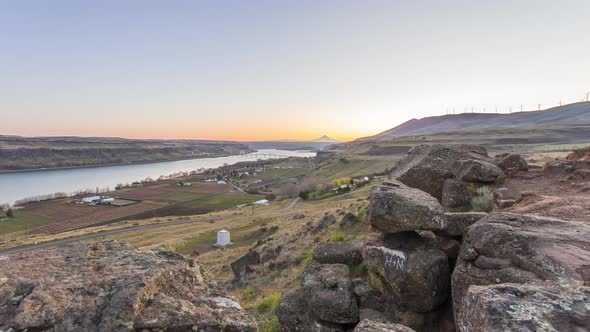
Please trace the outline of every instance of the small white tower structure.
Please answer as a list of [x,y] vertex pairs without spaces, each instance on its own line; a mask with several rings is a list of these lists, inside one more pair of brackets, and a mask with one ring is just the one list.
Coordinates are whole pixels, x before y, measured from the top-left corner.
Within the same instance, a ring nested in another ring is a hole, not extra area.
[[218,231],[217,236],[217,241],[216,246],[223,247],[224,247],[230,244],[230,232],[224,229],[225,230],[222,230]]

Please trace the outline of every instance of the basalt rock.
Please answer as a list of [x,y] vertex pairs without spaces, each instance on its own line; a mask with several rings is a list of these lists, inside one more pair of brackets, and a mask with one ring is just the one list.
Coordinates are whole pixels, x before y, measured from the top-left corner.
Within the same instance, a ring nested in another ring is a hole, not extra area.
[[368,213],[368,219],[371,225],[376,229],[385,233],[394,233],[417,230],[441,230],[445,228],[446,224],[442,207],[435,198],[421,190],[409,187],[399,182],[386,182],[382,185],[373,187],[371,192]]
[[442,234],[450,236],[463,236],[464,230],[481,219],[487,216],[489,214],[482,212],[467,212],[463,213],[445,213],[445,218],[447,222],[447,227],[442,232]]
[[455,179],[448,179],[444,181],[442,193],[442,200],[441,202],[444,207],[450,210],[454,210],[460,208],[468,207],[470,205],[472,196],[465,182],[459,181]]
[[337,330],[344,330],[358,322],[358,308],[349,274],[350,274],[349,266],[342,264],[320,264],[313,262],[307,265],[301,277],[301,287],[284,293],[281,297],[277,315],[284,331],[307,331],[317,329],[318,325]]
[[80,243],[10,255],[0,257],[0,330],[33,331],[129,331],[156,330],[180,331],[193,330],[216,331],[256,331],[256,325],[251,317],[242,309],[238,303],[211,283],[204,280],[199,265],[174,253],[158,250],[147,252],[138,251],[126,242],[116,241],[106,241],[95,243]]
[[368,319],[365,319],[359,323],[356,327],[353,332],[378,332],[376,331],[383,332],[414,332],[414,330],[406,326],[400,324],[390,323],[386,323]]
[[352,224],[358,221],[358,219],[356,215],[350,212],[347,212],[342,218],[339,224],[342,227],[344,227]]
[[423,250],[405,251],[389,249],[385,247],[367,246],[362,254],[369,267],[371,285],[385,295],[389,302],[395,303],[402,309],[407,309],[417,312],[426,312],[431,311],[444,302],[450,295],[450,276],[448,258],[441,250]]
[[533,283],[547,280],[554,281],[572,280],[579,283],[590,284],[590,226],[587,222],[565,221],[551,218],[505,213],[492,213],[469,227],[464,237],[458,261],[452,276],[452,292],[456,318],[461,317],[465,295],[471,285],[487,285],[503,283]]
[[464,160],[459,160],[456,165],[457,173],[457,178],[466,182],[489,183],[493,183],[506,176],[505,175],[502,170],[491,162],[474,159],[468,159]]
[[252,272],[252,266],[260,264],[261,260],[260,254],[254,250],[250,250],[249,252],[237,260],[231,263],[231,268],[234,274],[234,283],[239,283],[246,279],[248,273]]
[[506,331],[586,331],[590,330],[590,287],[555,283],[545,283],[532,285],[508,284],[470,287],[463,301],[463,309],[456,323],[458,330],[466,332],[475,331],[487,332]]
[[497,166],[501,168],[505,173],[510,174],[514,174],[520,171],[528,171],[528,166],[527,162],[521,155],[517,154],[510,154],[497,163]]
[[362,260],[362,255],[363,241],[347,241],[323,243],[317,244],[313,252],[313,259],[322,264],[345,264],[350,266],[359,264]]
[[[443,145],[441,144],[429,145],[424,144],[413,147],[406,156],[397,162],[392,169],[391,176],[411,187],[423,190],[437,199],[441,202],[444,181],[449,178],[455,178],[460,179],[458,171],[464,171],[467,178],[476,180],[491,177],[484,173],[480,173],[479,177],[475,177],[477,169],[471,170],[467,169],[468,164],[465,164],[465,169],[459,169],[457,163],[462,160],[467,161],[473,160],[488,163],[492,161],[488,156],[485,147],[477,145]],[[494,167],[487,167],[482,170],[490,169],[497,175],[499,168],[492,165]]]

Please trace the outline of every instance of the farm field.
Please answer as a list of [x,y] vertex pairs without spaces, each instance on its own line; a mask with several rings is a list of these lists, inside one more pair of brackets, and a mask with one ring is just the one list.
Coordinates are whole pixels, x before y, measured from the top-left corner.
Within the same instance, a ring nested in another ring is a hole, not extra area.
[[142,187],[136,188],[126,188],[120,191],[110,192],[101,195],[140,201],[139,203],[123,206],[77,204],[72,202],[74,198],[59,199],[27,204],[22,208],[16,210],[15,217],[0,221],[0,241],[13,239],[18,237],[36,234],[55,234],[66,231],[126,219],[140,219],[170,215],[193,215],[231,208],[236,205],[250,203],[263,197],[258,195],[250,195],[239,191],[229,184],[203,183],[194,182],[190,187],[177,186],[175,180],[165,180],[146,184]]

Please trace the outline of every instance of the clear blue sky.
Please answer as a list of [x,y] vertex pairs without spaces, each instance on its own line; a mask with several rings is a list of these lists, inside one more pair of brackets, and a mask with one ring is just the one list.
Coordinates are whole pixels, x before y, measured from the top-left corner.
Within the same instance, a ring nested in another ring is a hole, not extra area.
[[242,139],[314,138],[324,133],[344,140],[385,130],[411,118],[444,113],[446,109],[470,107],[507,110],[509,106],[531,108],[581,100],[590,87],[590,1],[321,1],[124,1],[45,1],[0,1],[0,134]]

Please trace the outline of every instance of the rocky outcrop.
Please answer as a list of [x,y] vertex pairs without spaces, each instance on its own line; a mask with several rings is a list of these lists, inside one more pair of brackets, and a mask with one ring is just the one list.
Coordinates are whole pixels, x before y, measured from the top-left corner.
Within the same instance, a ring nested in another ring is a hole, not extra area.
[[489,213],[481,212],[474,212],[454,213],[445,213],[445,218],[447,222],[447,226],[441,233],[444,235],[453,237],[462,236],[465,229],[481,219],[487,216]]
[[452,312],[440,310],[444,303],[448,303],[450,295],[450,259],[456,260],[459,244],[455,239],[440,238],[430,230],[444,231],[447,227],[442,208],[436,199],[427,193],[418,189],[412,188],[398,182],[387,182],[380,186],[374,187],[371,193],[367,219],[374,228],[380,231],[381,235],[376,234],[368,236],[363,253],[363,259],[368,268],[370,285],[380,293],[385,303],[384,310],[391,321],[404,323],[421,331],[440,330],[447,318],[452,321]]
[[382,185],[376,186],[371,190],[370,202],[368,212],[368,219],[372,227],[384,233],[396,233],[405,231],[420,230],[441,230],[445,228],[446,224],[442,207],[435,198],[423,191],[418,189],[411,188],[399,182],[386,182]]
[[371,272],[371,285],[387,296],[389,301],[397,304],[402,308],[421,313],[431,311],[444,302],[450,296],[450,276],[447,256],[441,250],[424,250],[406,251],[394,250],[383,247],[368,246],[365,250],[363,257],[368,264]]
[[528,171],[528,164],[526,160],[522,156],[518,154],[510,154],[498,161],[497,166],[499,167],[507,174],[514,174],[520,171]]
[[493,182],[504,175],[501,169],[494,165],[488,155],[485,147],[474,145],[437,145],[418,145],[411,149],[405,157],[398,161],[392,170],[391,175],[410,187],[421,189],[441,201],[444,183],[446,179],[453,178],[463,181],[476,182]]
[[490,285],[504,283],[532,283],[546,280],[560,282],[571,280],[580,283],[590,284],[590,225],[584,222],[566,221],[529,215],[522,215],[507,213],[493,213],[473,224],[465,234],[458,261],[452,277],[452,294],[456,319],[464,315],[462,311],[468,289],[474,285]]
[[362,250],[364,243],[361,241],[342,241],[338,242],[320,243],[315,246],[313,253],[313,259],[322,264],[345,264],[350,266],[359,264],[362,260]]
[[455,179],[448,179],[444,181],[442,193],[442,198],[441,202],[444,207],[448,210],[454,210],[462,208],[468,208],[470,205],[472,196],[468,188],[466,183]]
[[545,177],[568,177],[573,176],[575,171],[582,170],[590,170],[590,160],[555,160],[549,162],[545,164],[543,171]]
[[318,325],[329,327],[335,331],[343,331],[347,328],[356,324],[359,316],[357,303],[353,291],[349,267],[343,264],[320,264],[313,262],[307,265],[301,277],[301,287],[282,293],[277,315],[284,331],[307,331],[316,329]]
[[479,331],[484,332],[507,331],[587,331],[590,327],[590,288],[579,285],[573,285],[548,283],[534,285],[506,284],[470,287],[463,301],[463,310],[457,320],[457,327],[459,331]]
[[341,227],[345,227],[359,221],[357,217],[354,213],[351,212],[347,212],[342,218],[339,224]]
[[359,323],[356,327],[353,332],[374,332],[378,331],[383,332],[414,332],[414,330],[406,326],[399,324],[378,322],[373,320],[365,319]]
[[203,278],[200,266],[178,254],[157,250],[140,252],[127,243],[118,241],[108,241],[95,243],[82,243],[0,257],[2,268],[0,272],[0,330],[57,331],[131,331],[154,330],[182,331],[191,330],[216,331],[256,331],[256,326],[251,317],[244,312],[238,303]]
[[240,283],[247,278],[248,273],[252,272],[252,266],[260,264],[261,260],[260,254],[254,250],[250,250],[249,252],[237,260],[231,263],[231,268],[234,274],[234,281],[233,279],[234,284]]
[[493,183],[505,176],[502,170],[489,161],[484,161],[476,159],[465,159],[463,160],[459,160],[456,164],[457,169],[456,171],[456,175],[459,180],[466,182],[489,183]]

